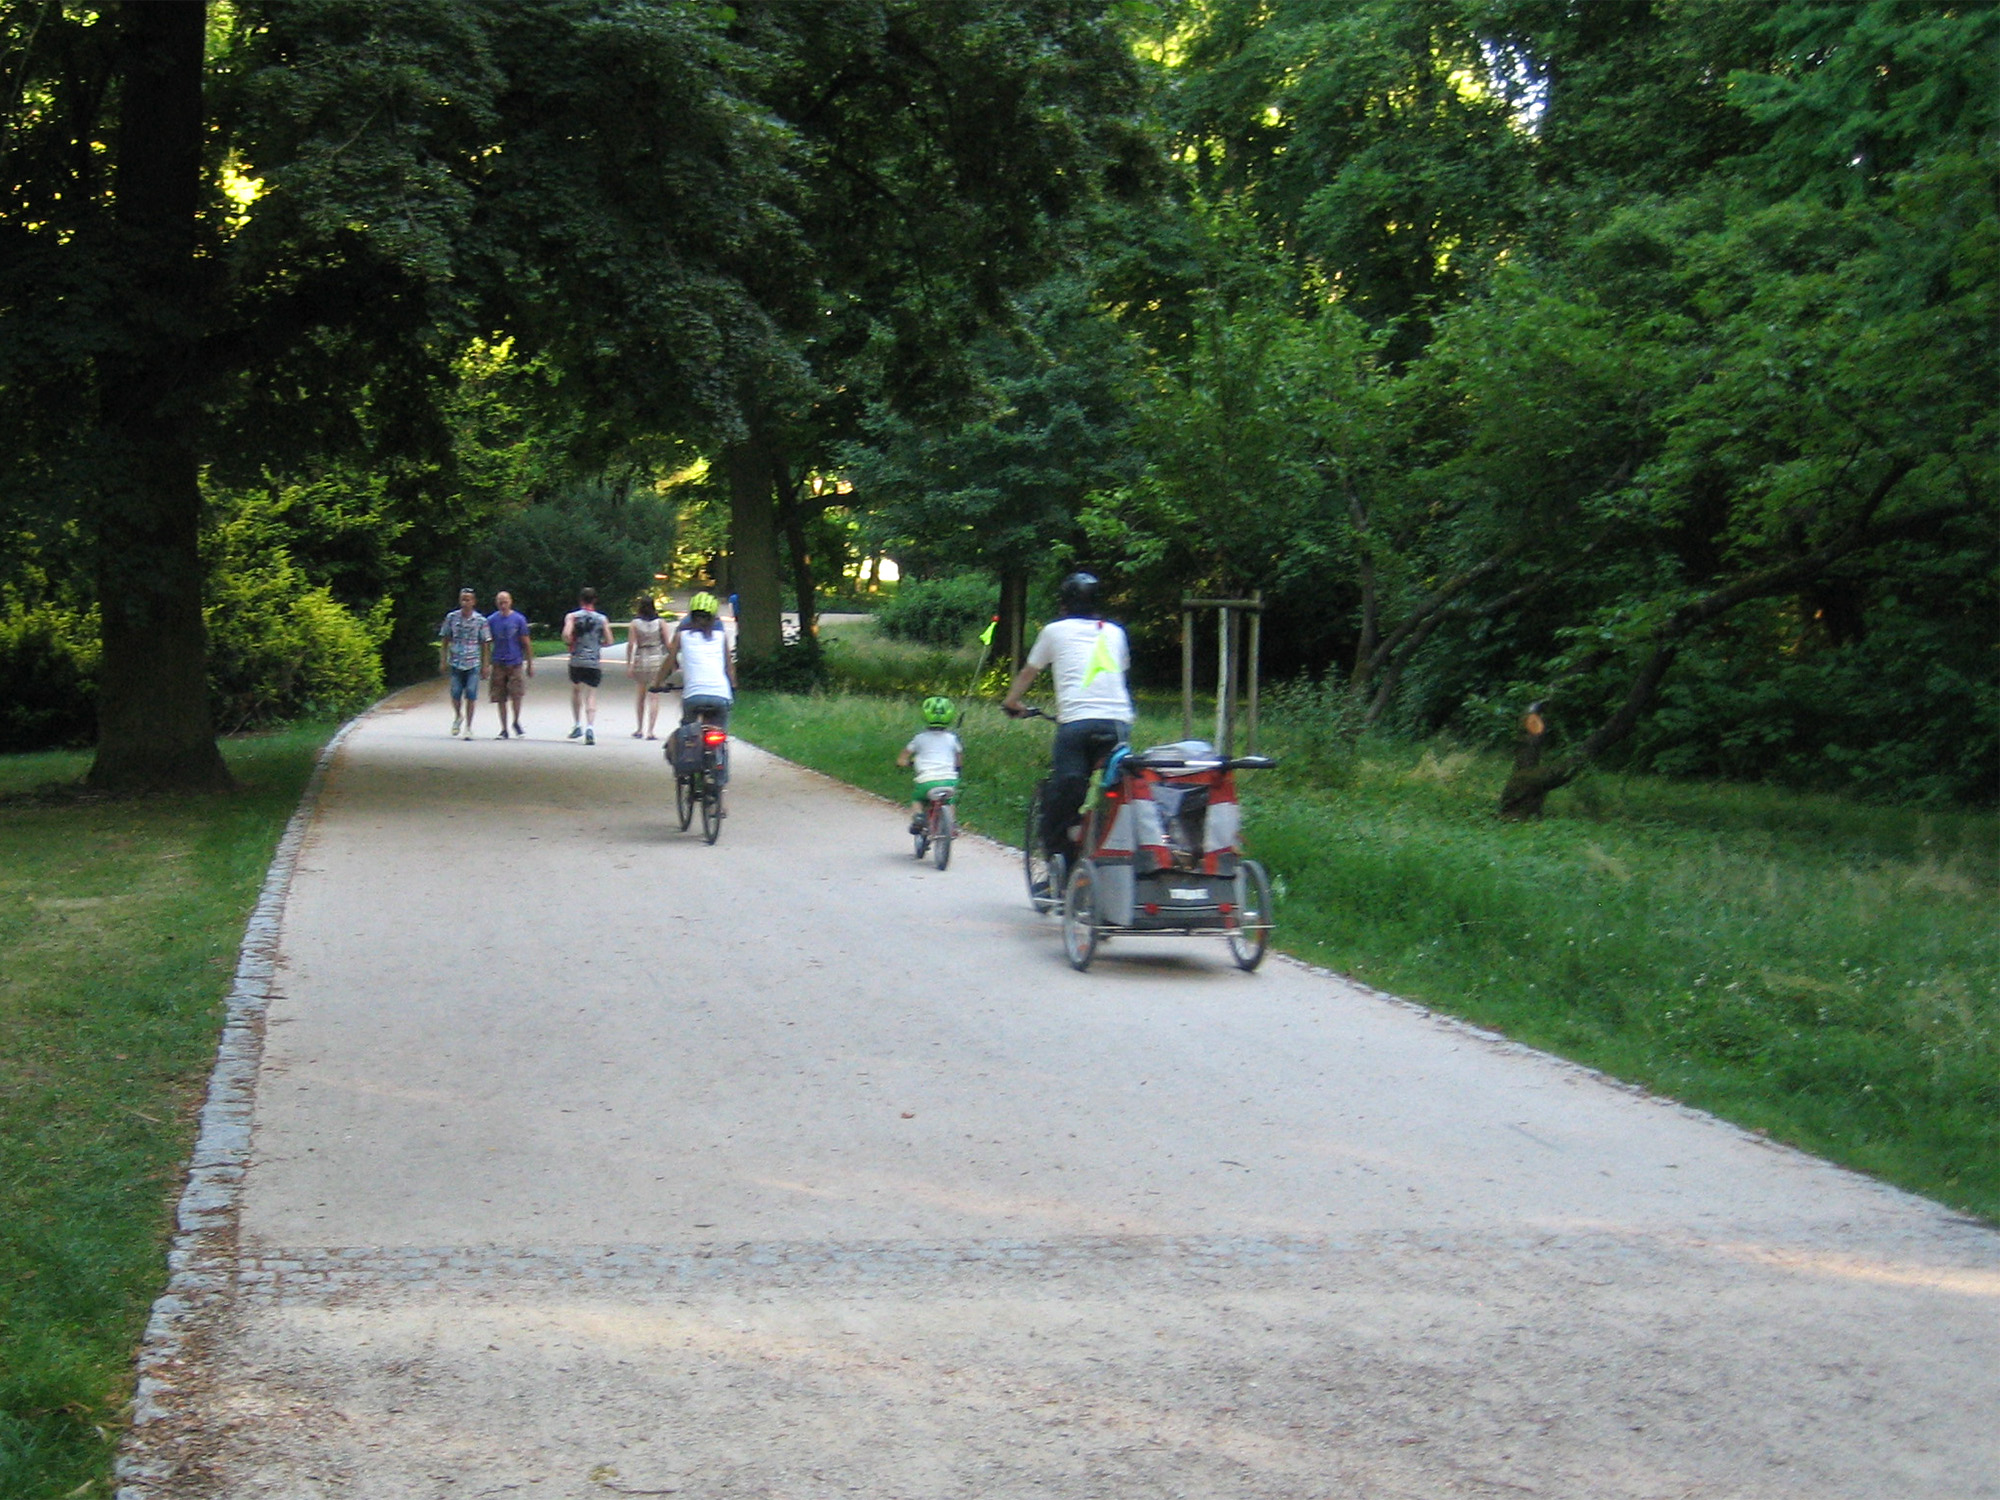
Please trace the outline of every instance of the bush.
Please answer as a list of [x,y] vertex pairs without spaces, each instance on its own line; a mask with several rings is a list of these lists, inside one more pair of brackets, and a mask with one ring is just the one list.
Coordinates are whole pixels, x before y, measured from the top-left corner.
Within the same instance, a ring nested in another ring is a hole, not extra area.
[[363,616],[343,607],[324,586],[313,586],[282,543],[275,540],[261,508],[253,503],[242,508],[212,534],[205,618],[209,635],[209,685],[218,732],[229,733],[306,715],[340,717],[369,705],[384,691],[380,650],[390,631],[390,605],[385,599]]
[[738,663],[739,685],[747,689],[799,693],[810,692],[824,685],[827,677],[821,651],[816,646],[793,637],[786,640],[774,654],[761,660]]
[[512,594],[516,608],[541,624],[557,622],[575,605],[578,589],[589,585],[598,591],[599,605],[615,622],[628,618],[639,593],[662,592],[653,575],[673,552],[675,513],[652,495],[636,495],[616,505],[599,490],[587,487],[556,501],[529,506],[504,518],[466,554],[458,578],[449,580],[439,617],[454,604],[458,587],[464,583],[477,589],[482,608],[491,610],[494,592],[505,589]]
[[954,647],[963,643],[969,633],[984,626],[992,617],[998,594],[997,586],[981,574],[969,573],[942,578],[906,581],[876,611],[875,620],[882,633],[892,638],[943,647]]
[[0,617],[0,753],[88,745],[95,734],[95,676],[99,647],[97,614],[44,605]]

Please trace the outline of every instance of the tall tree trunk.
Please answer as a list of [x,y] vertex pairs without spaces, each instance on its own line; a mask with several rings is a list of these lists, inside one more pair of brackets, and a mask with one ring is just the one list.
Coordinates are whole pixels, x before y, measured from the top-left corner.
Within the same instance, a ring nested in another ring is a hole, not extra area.
[[1024,640],[1028,578],[1026,567],[1010,562],[1000,568],[999,619],[994,633],[993,663],[1010,671],[1018,670],[1027,652]]
[[816,588],[805,528],[806,514],[786,457],[774,449],[772,467],[782,527],[786,540],[793,577],[800,643],[810,651],[817,650]]
[[738,624],[737,648],[740,664],[753,667],[776,656],[782,644],[782,609],[775,529],[773,467],[761,435],[754,432],[749,440],[726,447],[723,458],[731,500],[730,571],[733,590],[738,596],[737,616]]
[[194,334],[201,322],[202,282],[196,255],[204,121],[202,98],[206,0],[120,6],[122,93],[116,143],[115,225],[125,277],[126,339],[99,367],[103,481],[92,516],[103,647],[98,695],[99,739],[89,784],[105,790],[221,789],[232,783],[215,741],[207,689],[198,459],[188,440],[195,415]]
[[1378,593],[1369,514],[1351,483],[1344,483],[1350,518],[1354,528],[1359,556],[1359,579],[1361,587],[1361,613],[1354,662],[1350,676],[1350,692],[1358,699],[1366,686],[1369,673],[1373,670],[1371,663],[1380,638]]

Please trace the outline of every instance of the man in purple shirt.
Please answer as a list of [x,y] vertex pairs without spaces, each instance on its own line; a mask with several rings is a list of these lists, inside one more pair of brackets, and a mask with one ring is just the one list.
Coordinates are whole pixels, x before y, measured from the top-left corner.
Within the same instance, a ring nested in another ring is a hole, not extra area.
[[496,595],[496,611],[487,618],[492,638],[490,678],[490,692],[501,719],[499,738],[509,739],[508,721],[511,707],[513,735],[524,735],[520,718],[527,678],[533,676],[533,660],[526,617],[513,610],[511,594],[503,591]]

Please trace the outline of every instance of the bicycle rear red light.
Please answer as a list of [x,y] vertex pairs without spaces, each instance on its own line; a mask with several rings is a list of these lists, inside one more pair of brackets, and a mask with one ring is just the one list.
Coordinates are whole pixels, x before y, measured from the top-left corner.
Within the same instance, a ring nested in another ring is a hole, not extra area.
[[719,728],[710,728],[703,731],[703,743],[708,746],[720,746],[726,742],[726,731]]

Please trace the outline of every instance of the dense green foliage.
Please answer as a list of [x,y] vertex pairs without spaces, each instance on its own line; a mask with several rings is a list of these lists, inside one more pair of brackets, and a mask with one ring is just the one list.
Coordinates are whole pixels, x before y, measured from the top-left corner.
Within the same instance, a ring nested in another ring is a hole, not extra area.
[[1996,685],[1996,285],[2000,285],[2000,92],[1992,88],[2000,15],[1986,7],[1681,0],[1579,7],[1547,0],[1209,0],[1174,12],[1154,75],[1154,113],[1186,165],[1175,191],[1142,226],[1127,218],[1079,239],[1079,272],[1096,291],[1097,330],[1066,328],[1061,388],[1095,394],[1060,407],[1022,378],[1050,341],[1040,300],[1024,298],[1017,334],[980,351],[985,405],[973,420],[921,430],[886,420],[851,463],[883,496],[874,518],[890,548],[1005,566],[990,549],[1025,514],[1053,570],[1080,559],[1119,581],[1125,615],[1170,650],[1174,601],[1185,592],[1267,592],[1272,665],[1342,685],[1350,732],[1376,726],[1504,738],[1527,703],[1541,701],[1556,743],[1523,807],[1599,758],[1676,773],[1761,778],[1888,799],[1990,799],[2000,785],[2000,685]]
[[429,618],[467,566],[606,571],[529,585],[566,594],[586,583],[623,595],[661,555],[662,525],[607,526],[583,497],[610,484],[650,489],[700,456],[728,455],[733,529],[717,583],[743,592],[753,646],[776,645],[778,534],[811,616],[818,515],[835,503],[808,473],[869,402],[940,412],[963,384],[961,349],[1005,313],[1005,299],[1059,263],[1062,225],[1109,188],[1129,192],[1146,177],[1148,152],[1130,109],[1133,65],[1109,4],[1045,0],[868,0],[692,6],[673,0],[561,0],[548,4],[351,0],[90,9],[16,0],[0,8],[13,85],[5,125],[12,197],[0,277],[0,415],[16,438],[0,456],[6,524],[24,564],[8,613],[102,608],[98,779],[214,781],[220,766],[196,753],[210,720],[186,708],[200,667],[201,507],[247,492],[290,496],[294,562],[371,631],[388,599],[394,661],[418,660]]
[[195,1134],[195,1116],[213,1057],[217,1022],[247,913],[327,729],[321,725],[231,742],[226,751],[244,790],[237,796],[111,802],[25,795],[44,782],[75,780],[87,758],[77,753],[10,757],[0,767],[0,936],[10,956],[0,983],[0,1493],[21,1500],[103,1494],[132,1383],[131,1352],[161,1283],[173,1194]]
[[[1349,727],[1497,735],[1539,700],[1555,734],[1523,809],[1600,757],[1681,774],[1766,777],[1882,798],[1989,798],[2000,781],[2000,702],[1994,676],[1996,442],[2000,12],[1924,1],[1204,0],[1152,5],[1015,0],[737,5],[317,1],[214,9],[200,90],[209,128],[187,235],[201,253],[185,285],[119,238],[123,110],[150,108],[132,15],[16,3],[0,14],[22,64],[6,141],[17,180],[0,285],[0,410],[8,420],[4,661],[19,687],[11,742],[76,735],[75,682],[127,680],[53,638],[51,622],[98,619],[124,661],[140,614],[185,584],[124,565],[151,500],[103,501],[107,455],[150,440],[126,398],[164,358],[196,374],[163,409],[209,500],[204,557],[224,557],[216,520],[265,495],[301,592],[346,640],[387,636],[397,671],[416,661],[460,580],[549,614],[585,583],[620,598],[672,569],[742,594],[747,656],[776,651],[782,589],[798,604],[809,671],[817,602],[856,554],[893,553],[916,578],[979,569],[993,580],[1003,660],[1019,647],[1031,588],[1078,561],[1111,575],[1134,624],[1165,625],[1186,590],[1266,591],[1272,666],[1342,685]],[[214,700],[227,722],[331,699],[299,685],[291,648],[235,641]],[[1159,660],[1167,632],[1141,629],[1142,659]],[[164,303],[95,293],[145,283]]]
[[948,647],[962,646],[968,636],[987,625],[995,598],[991,581],[978,573],[962,573],[949,576],[906,581],[875,610],[874,621],[883,634],[894,639]]
[[512,594],[515,607],[539,625],[558,631],[563,614],[575,607],[576,590],[585,585],[597,588],[601,605],[616,619],[626,619],[641,592],[657,592],[655,570],[675,549],[677,523],[675,509],[657,496],[604,485],[581,485],[536,504],[512,511],[469,548],[459,571],[479,589],[483,607],[491,609],[491,595],[502,588]]
[[[1345,749],[1326,735],[1313,703],[1276,705],[1264,745],[1285,758],[1278,772],[1241,778],[1249,846],[1276,875],[1280,946],[1297,954],[1993,1219],[2000,1218],[2000,950],[1991,914],[2000,879],[1993,814],[1868,808],[1825,796],[1600,775],[1555,795],[1546,818],[1528,826],[1494,820],[1490,807],[1507,769],[1500,757],[1436,746],[1375,744]],[[892,762],[916,723],[913,697],[751,695],[734,720],[756,743],[902,803],[909,777]],[[965,826],[1015,844],[1028,788],[1046,763],[1047,726],[1006,721],[991,705],[975,705],[959,730],[968,750],[959,804]],[[1141,710],[1140,741],[1178,739],[1179,718]],[[884,846],[902,834],[898,808],[883,807]]]

